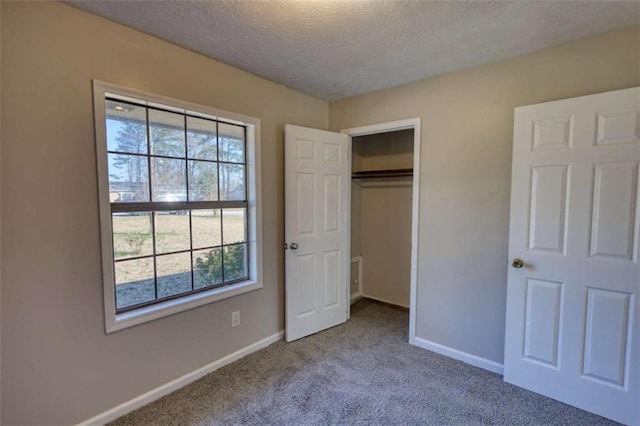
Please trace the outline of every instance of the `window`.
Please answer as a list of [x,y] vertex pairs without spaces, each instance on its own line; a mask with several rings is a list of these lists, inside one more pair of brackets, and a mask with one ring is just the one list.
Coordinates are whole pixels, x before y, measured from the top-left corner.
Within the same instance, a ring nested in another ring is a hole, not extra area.
[[100,189],[103,266],[106,320],[108,332],[251,290],[259,288],[260,249],[258,226],[256,131],[258,120],[94,81],[94,98],[96,117],[96,135]]

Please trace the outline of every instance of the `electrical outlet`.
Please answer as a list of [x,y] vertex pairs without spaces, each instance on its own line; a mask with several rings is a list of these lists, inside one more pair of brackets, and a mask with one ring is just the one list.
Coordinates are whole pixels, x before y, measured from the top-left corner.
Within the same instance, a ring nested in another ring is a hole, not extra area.
[[236,327],[236,326],[240,325],[240,313],[239,311],[236,311],[232,312],[232,327]]

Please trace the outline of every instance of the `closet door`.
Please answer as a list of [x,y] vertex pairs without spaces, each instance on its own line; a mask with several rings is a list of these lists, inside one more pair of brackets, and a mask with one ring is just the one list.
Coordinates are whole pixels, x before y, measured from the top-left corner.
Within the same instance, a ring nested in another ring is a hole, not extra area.
[[349,173],[349,136],[342,134],[290,125],[285,126],[285,190],[286,334],[286,340],[289,342],[345,322],[347,317],[348,302],[346,297],[349,280],[350,266],[348,223],[350,178]]

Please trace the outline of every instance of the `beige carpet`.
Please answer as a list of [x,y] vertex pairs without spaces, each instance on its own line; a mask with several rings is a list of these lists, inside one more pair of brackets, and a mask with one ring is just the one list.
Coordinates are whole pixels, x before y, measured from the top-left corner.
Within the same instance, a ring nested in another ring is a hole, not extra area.
[[365,301],[355,305],[348,323],[292,343],[279,342],[217,371],[116,421],[115,425],[193,425],[234,424],[268,425],[385,424],[474,425],[486,424],[517,425],[605,425],[613,422],[505,383],[500,376],[407,344],[408,313]]

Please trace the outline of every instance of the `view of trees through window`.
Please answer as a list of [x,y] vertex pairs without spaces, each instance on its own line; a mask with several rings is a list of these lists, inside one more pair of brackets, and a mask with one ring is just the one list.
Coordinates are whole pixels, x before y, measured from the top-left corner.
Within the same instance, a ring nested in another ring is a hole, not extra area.
[[114,265],[117,309],[121,311],[248,278],[246,168],[246,128],[242,126],[114,99],[106,99],[106,118],[110,200],[111,204]]

